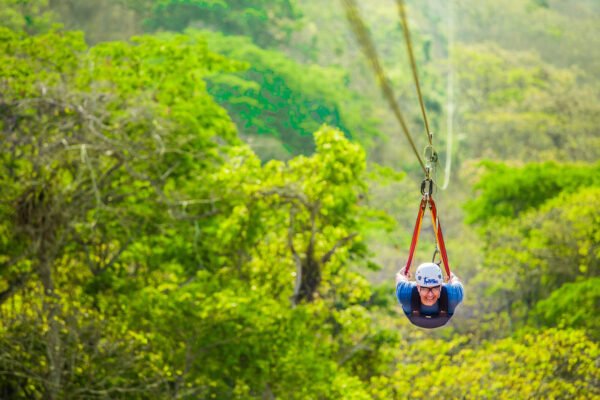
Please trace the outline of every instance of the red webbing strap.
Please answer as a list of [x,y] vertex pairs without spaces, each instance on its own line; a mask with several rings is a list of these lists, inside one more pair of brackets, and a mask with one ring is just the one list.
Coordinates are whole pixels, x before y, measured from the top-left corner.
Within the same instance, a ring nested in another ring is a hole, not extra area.
[[411,242],[408,259],[403,274],[407,276],[410,268],[418,240],[419,235],[423,217],[425,209],[426,209],[427,201],[424,196],[420,204],[419,209]]
[[[429,202],[432,214],[433,224],[436,236],[436,238],[440,252],[447,276],[450,277],[450,268],[442,231],[441,223],[439,221],[437,217],[437,211],[436,206],[434,200],[430,196]],[[437,224],[437,230],[435,228]]]

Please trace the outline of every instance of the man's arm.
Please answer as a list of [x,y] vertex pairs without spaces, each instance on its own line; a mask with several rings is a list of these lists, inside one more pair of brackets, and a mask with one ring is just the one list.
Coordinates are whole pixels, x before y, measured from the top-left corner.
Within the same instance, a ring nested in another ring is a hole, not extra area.
[[464,295],[464,290],[463,286],[458,277],[451,273],[449,280],[447,284],[445,284],[448,296],[448,312],[452,315],[454,312],[456,307],[462,302]]
[[408,315],[412,312],[411,299],[413,288],[417,285],[413,282],[410,282],[408,276],[404,275],[402,270],[396,274],[396,295],[398,300],[402,307],[404,312]]

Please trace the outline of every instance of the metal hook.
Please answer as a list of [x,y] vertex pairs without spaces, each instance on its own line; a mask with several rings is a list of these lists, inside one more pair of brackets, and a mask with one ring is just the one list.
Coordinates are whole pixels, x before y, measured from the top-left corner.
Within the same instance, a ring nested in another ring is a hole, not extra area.
[[440,266],[442,261],[441,259],[437,262],[435,261],[436,255],[440,254],[439,250],[436,246],[436,250],[435,248],[432,258],[432,263],[434,263]]
[[433,192],[433,180],[429,178],[427,178],[422,181],[421,186],[421,194],[424,196],[432,196]]

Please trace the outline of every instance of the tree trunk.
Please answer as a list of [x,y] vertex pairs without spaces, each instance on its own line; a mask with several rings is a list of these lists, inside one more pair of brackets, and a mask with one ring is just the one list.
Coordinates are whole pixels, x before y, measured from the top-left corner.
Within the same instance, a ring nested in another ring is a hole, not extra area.
[[43,300],[43,313],[47,319],[48,327],[45,337],[47,350],[48,368],[48,375],[45,383],[46,391],[46,398],[50,400],[58,399],[60,394],[63,363],[62,345],[60,335],[60,325],[57,317],[60,313],[60,306],[58,297],[55,293],[54,283],[52,277],[51,265],[52,263],[45,255],[42,250],[40,257],[39,274],[44,289]]
[[299,292],[297,301],[306,300],[310,302],[314,300],[314,295],[319,285],[321,280],[321,275],[320,266],[314,259],[310,258],[302,262],[302,278]]

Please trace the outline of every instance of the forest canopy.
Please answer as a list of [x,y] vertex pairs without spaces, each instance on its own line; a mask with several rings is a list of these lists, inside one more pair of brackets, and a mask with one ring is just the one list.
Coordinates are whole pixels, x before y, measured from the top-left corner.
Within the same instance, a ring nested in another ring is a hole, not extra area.
[[[394,274],[405,263],[420,192],[421,172],[349,27],[340,2],[325,8],[317,1],[190,1],[104,0],[95,2],[0,0],[0,397],[8,399],[114,398],[133,399],[197,398],[250,399],[559,398],[591,399],[600,396],[599,338],[600,280],[598,84],[592,77],[600,55],[593,43],[597,42],[600,8],[592,1],[513,1],[407,2],[413,43],[427,109],[440,157],[435,194],[444,227],[453,272],[464,282],[466,297],[448,326],[431,332],[413,327],[394,298]],[[359,5],[417,145],[426,145],[422,122],[394,2],[380,0]],[[416,262],[429,261],[434,242],[430,227],[423,229]],[[448,191],[441,190],[442,161],[452,160]],[[460,14],[460,24],[447,24],[454,12]]]

